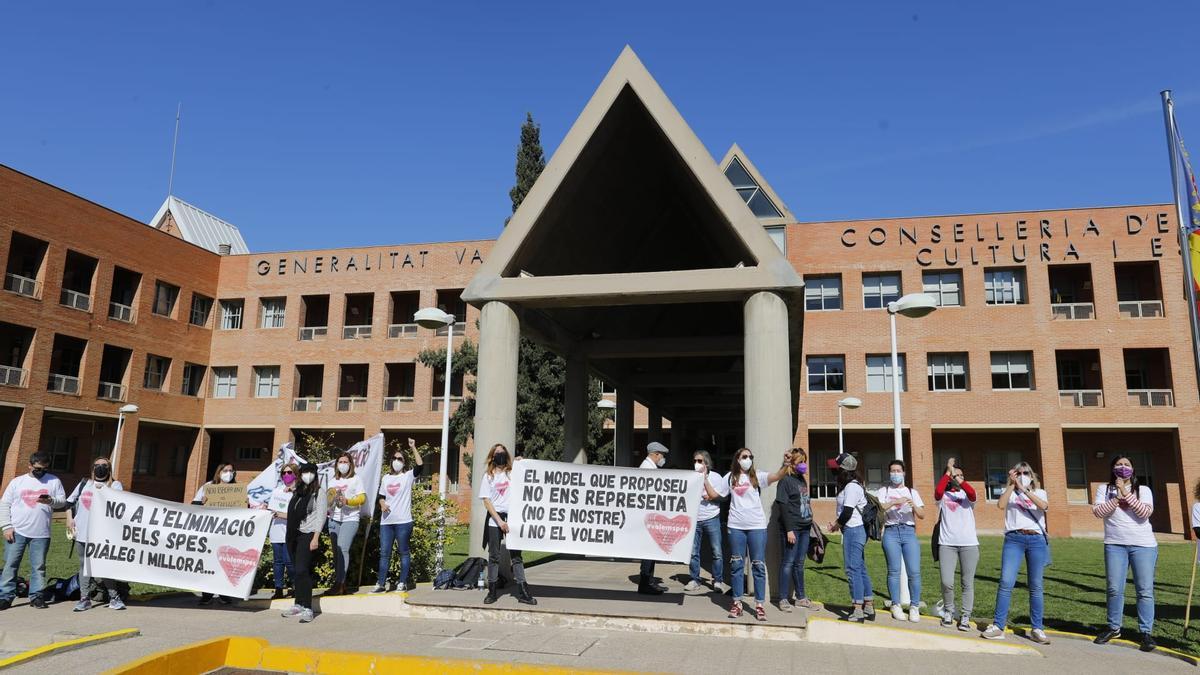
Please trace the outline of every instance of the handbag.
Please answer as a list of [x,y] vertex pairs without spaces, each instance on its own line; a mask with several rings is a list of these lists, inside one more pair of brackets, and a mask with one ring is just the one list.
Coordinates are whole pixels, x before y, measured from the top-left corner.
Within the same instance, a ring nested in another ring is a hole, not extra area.
[[819,563],[823,562],[828,541],[815,519],[810,525],[810,537],[807,554],[807,557],[814,562]]

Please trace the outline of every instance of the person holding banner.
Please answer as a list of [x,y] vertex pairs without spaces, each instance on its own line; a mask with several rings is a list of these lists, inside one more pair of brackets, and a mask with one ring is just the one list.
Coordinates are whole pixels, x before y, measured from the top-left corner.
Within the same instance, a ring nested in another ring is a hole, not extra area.
[[360,525],[361,507],[367,496],[360,479],[355,473],[355,463],[349,454],[343,452],[335,462],[336,473],[329,483],[327,498],[330,506],[330,514],[327,526],[334,552],[334,582],[325,595],[341,595],[346,593],[346,579],[350,556],[350,550]]
[[25,549],[29,550],[31,559],[30,606],[36,609],[44,609],[48,606],[42,594],[45,584],[46,557],[49,549],[52,510],[65,506],[65,492],[59,479],[47,471],[51,458],[44,452],[35,452],[29,459],[29,472],[16,477],[9,483],[0,499],[0,526],[5,542],[5,566],[0,582],[0,610],[9,609],[16,595],[16,577]]
[[806,608],[811,606],[806,596],[804,578],[804,567],[809,545],[813,515],[810,500],[810,490],[807,481],[807,455],[802,448],[794,448],[784,457],[788,470],[779,483],[776,494],[782,543],[782,557],[780,573],[778,606],[782,612],[793,612],[793,607],[789,597],[794,586],[797,605]]
[[317,480],[317,465],[305,462],[299,469],[300,479],[288,504],[287,515],[286,546],[294,567],[294,605],[281,614],[286,618],[300,616],[299,623],[310,623],[314,618],[312,603],[313,580],[312,575],[312,561],[319,544],[319,535],[324,530],[328,508],[326,493]]
[[[666,587],[658,582],[654,576],[655,560],[641,560],[639,572],[638,593],[648,595],[657,595],[665,593]],[[669,448],[656,441],[652,441],[646,446],[647,455],[638,468],[650,470],[661,468],[666,465],[666,457],[669,453]]]
[[683,590],[694,591],[701,587],[701,575],[700,556],[703,535],[708,537],[712,558],[712,583],[714,590],[723,593],[728,589],[724,582],[724,567],[720,513],[720,502],[729,495],[729,486],[722,475],[712,471],[713,464],[711,456],[706,450],[699,450],[694,453],[693,459],[695,471],[705,477],[699,506],[689,569],[691,579]]
[[785,462],[775,473],[757,470],[754,465],[754,454],[749,448],[741,448],[735,455],[731,469],[726,479],[731,491],[731,503],[727,522],[731,548],[730,565],[731,569],[732,603],[728,618],[739,618],[743,613],[741,597],[746,588],[744,575],[745,555],[749,550],[754,587],[756,619],[766,622],[765,603],[767,577],[765,560],[766,554],[767,519],[762,506],[761,490],[782,478],[790,468]]
[[1140,651],[1149,652],[1157,648],[1152,633],[1155,614],[1154,585],[1155,569],[1158,556],[1158,545],[1149,519],[1154,509],[1152,490],[1139,481],[1129,456],[1118,454],[1113,458],[1109,483],[1097,485],[1093,505],[1093,515],[1104,520],[1104,551],[1107,582],[1107,629],[1093,640],[1097,644],[1104,644],[1121,635],[1127,569],[1132,566],[1139,630],[1141,637]]
[[410,541],[414,525],[412,513],[412,488],[423,469],[423,460],[416,448],[415,438],[408,438],[408,447],[414,459],[412,467],[407,464],[404,451],[398,448],[392,454],[389,473],[382,478],[378,492],[378,504],[381,510],[380,531],[380,548],[377,583],[372,593],[382,593],[387,591],[387,579],[393,544],[399,549],[401,560],[401,570],[399,578],[393,588],[400,591],[406,591],[411,562]]
[[280,599],[285,597],[285,571],[290,584],[294,587],[296,575],[295,570],[287,549],[286,540],[287,506],[292,498],[299,468],[293,461],[283,465],[280,473],[281,483],[274,488],[267,502],[263,503],[261,507],[272,511],[273,517],[269,530],[269,539],[272,547],[273,559],[273,572],[274,592],[271,599]]
[[[91,608],[90,587],[92,579],[89,578],[86,551],[89,516],[92,503],[96,493],[104,489],[123,490],[122,482],[112,479],[111,464],[107,457],[102,456],[94,459],[91,475],[80,482],[67,499],[69,507],[66,524],[68,535],[73,538],[79,561],[78,579],[81,597],[72,611],[81,612]],[[115,610],[122,610],[126,608],[118,583],[108,579],[97,580],[105,589],[109,598],[108,607]]]
[[[509,531],[507,520],[510,495],[512,460],[505,445],[497,443],[490,448],[485,461],[486,471],[482,481],[479,496],[488,514],[486,526],[485,545],[488,550],[487,593],[484,604],[492,604],[498,599],[497,588],[502,540]],[[523,604],[536,605],[537,601],[530,594],[526,580],[521,550],[508,549],[514,580],[517,585],[517,600]]]
[[[227,463],[222,463],[218,465],[211,481],[205,483],[199,488],[192,501],[192,505],[206,505],[208,501],[207,490],[208,486],[234,484],[236,480],[236,470],[233,464]],[[197,603],[202,606],[208,606],[212,604],[214,595],[205,591]],[[229,605],[233,602],[234,598],[226,596],[219,596],[219,602],[223,605]]]

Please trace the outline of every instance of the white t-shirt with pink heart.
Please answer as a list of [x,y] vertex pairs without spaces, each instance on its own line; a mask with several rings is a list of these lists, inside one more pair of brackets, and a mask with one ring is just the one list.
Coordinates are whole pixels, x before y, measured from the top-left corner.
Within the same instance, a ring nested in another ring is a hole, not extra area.
[[973,510],[975,505],[964,490],[945,490],[939,505],[939,544],[949,546],[978,546],[976,522]]
[[886,526],[892,526],[901,524],[915,526],[913,508],[906,502],[898,506],[893,503],[905,499],[910,499],[919,507],[924,507],[924,503],[916,490],[903,485],[899,487],[886,486],[878,488],[876,496],[885,510]]
[[[1014,491],[1010,497],[1005,514],[1005,531],[1026,530],[1033,530],[1046,534],[1045,513],[1030,498]],[[1044,503],[1048,500],[1046,490],[1039,489],[1030,491]]]
[[6,530],[10,526],[15,533],[28,538],[49,538],[52,512],[51,504],[38,503],[39,495],[49,495],[53,502],[61,504],[65,501],[65,491],[59,479],[51,474],[45,473],[40,479],[26,473],[13,479],[6,488],[0,500],[9,510],[11,523],[3,525]]
[[102,483],[97,483],[90,479],[84,479],[66,500],[77,505],[73,518],[75,523],[75,540],[82,543],[87,543],[87,531],[92,503],[97,491],[109,488],[123,492],[123,486],[120,481],[113,480],[107,487]]
[[[492,474],[485,474],[481,483],[479,498],[490,500],[495,511],[499,514],[508,514],[510,486],[511,481],[509,472],[499,471]],[[489,518],[489,527],[498,527],[498,523]]]
[[413,523],[411,511],[412,488],[415,478],[413,470],[408,470],[397,474],[393,473],[385,474],[382,479],[379,490],[379,497],[385,500],[388,509],[384,514],[380,523],[386,525]]
[[725,481],[730,487],[731,503],[729,511],[727,524],[729,529],[746,530],[767,529],[767,521],[763,508],[760,490],[768,486],[770,474],[766,471],[758,471],[756,476],[759,489],[755,489],[748,474],[740,473],[736,483],[732,478],[733,472],[724,477]]

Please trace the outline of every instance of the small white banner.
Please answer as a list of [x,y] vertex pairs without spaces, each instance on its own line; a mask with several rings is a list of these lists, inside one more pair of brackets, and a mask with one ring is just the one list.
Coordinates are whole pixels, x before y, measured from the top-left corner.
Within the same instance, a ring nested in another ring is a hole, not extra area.
[[101,490],[94,496],[88,527],[87,562],[88,574],[93,577],[144,583],[242,598],[249,597],[272,513],[260,509],[204,507],[165,501],[125,491]]
[[513,493],[508,518],[507,546],[513,549],[679,562],[689,562],[703,478],[694,471],[640,469],[522,459],[513,466],[511,489]]
[[[360,508],[360,514],[368,519],[372,517],[377,500],[376,495],[380,484],[384,446],[384,435],[380,433],[355,444],[345,452],[355,464],[355,474],[360,479],[362,487],[367,496]],[[334,479],[336,456],[335,459],[318,464],[319,477],[322,485],[326,485]]]

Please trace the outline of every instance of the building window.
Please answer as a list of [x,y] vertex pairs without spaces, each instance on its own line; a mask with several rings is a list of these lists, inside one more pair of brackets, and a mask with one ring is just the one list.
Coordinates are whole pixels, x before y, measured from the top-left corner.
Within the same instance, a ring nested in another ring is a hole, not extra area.
[[821,311],[838,310],[842,309],[841,296],[841,276],[836,274],[831,276],[817,276],[805,277],[805,305],[806,311]]
[[77,440],[75,437],[66,437],[56,436],[51,438],[48,450],[50,457],[50,470],[59,473],[73,473]]
[[927,370],[929,391],[966,391],[968,386],[967,370],[967,353],[930,353],[928,357],[928,363]]
[[138,443],[135,454],[134,463],[134,474],[150,476],[154,475],[156,471],[156,467],[159,443],[143,441]]
[[205,370],[205,366],[186,362],[183,371],[183,379],[181,392],[183,395],[196,397],[200,395]]
[[864,309],[875,309],[886,308],[888,304],[899,299],[901,287],[900,277],[899,273],[887,273],[883,274],[863,274],[863,297]]
[[221,318],[221,330],[234,330],[241,329],[243,325],[243,316],[244,300],[240,299],[220,300]]
[[181,476],[186,474],[189,456],[189,448],[184,445],[177,445],[173,451],[171,469],[171,475],[176,476]]
[[810,483],[810,498],[815,499],[835,499],[838,491],[837,481],[835,473],[827,467],[827,460],[835,458],[837,454],[835,450],[830,452],[819,462],[810,461],[809,475]]
[[213,398],[235,398],[237,386],[237,366],[231,367],[215,367],[212,369],[213,377]]
[[991,357],[991,373],[993,390],[1033,390],[1032,365],[1032,352],[992,352]]
[[285,313],[285,304],[286,302],[284,298],[266,298],[261,301],[261,315],[260,326],[263,328],[282,328],[284,325]]
[[985,304],[996,305],[1023,304],[1027,302],[1025,294],[1025,277],[1024,270],[1020,268],[1013,268],[1009,269],[999,269],[985,270]]
[[962,273],[958,271],[924,271],[923,276],[923,293],[929,295],[934,298],[938,306],[944,307],[961,306]]
[[213,300],[205,296],[193,292],[189,322],[193,325],[203,327],[207,325],[211,312]]
[[786,256],[787,252],[787,248],[786,225],[778,225],[776,226],[768,226],[764,228],[769,236],[776,245],[779,250]]
[[170,317],[173,313],[180,289],[176,286],[162,281],[157,281],[156,284],[154,304],[152,310],[154,314],[166,317]]
[[166,382],[170,363],[170,358],[149,354],[148,353],[147,358],[143,385],[145,389],[162,391]]
[[260,398],[278,398],[279,394],[280,366],[255,366],[255,397]]
[[725,175],[757,218],[782,218],[782,214],[774,205],[738,159],[735,156],[725,170]]
[[1004,491],[1008,482],[1008,471],[1023,459],[1020,451],[996,451],[985,453],[985,479],[986,499],[990,501],[998,500],[1000,496]]
[[261,462],[267,453],[267,449],[260,447],[241,447],[236,449],[236,459],[240,462]]
[[[867,392],[892,392],[892,371],[891,354],[885,355],[866,355]],[[906,360],[904,354],[899,354],[897,359],[901,391],[907,391],[906,372]]]
[[807,360],[808,372],[808,392],[839,392],[844,391],[844,356],[809,356]]
[[1077,391],[1084,389],[1084,382],[1082,364],[1079,360],[1070,359],[1058,360],[1057,366],[1058,384],[1061,391]]
[[1083,453],[1078,451],[1066,451],[1065,456],[1066,468],[1067,496],[1068,502],[1085,504],[1090,502],[1089,488],[1086,475],[1086,463]]

